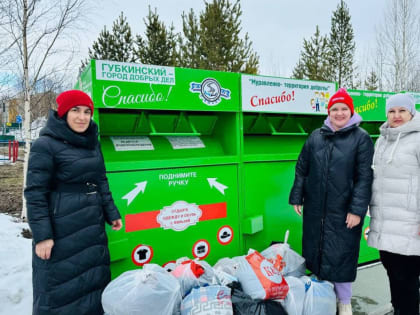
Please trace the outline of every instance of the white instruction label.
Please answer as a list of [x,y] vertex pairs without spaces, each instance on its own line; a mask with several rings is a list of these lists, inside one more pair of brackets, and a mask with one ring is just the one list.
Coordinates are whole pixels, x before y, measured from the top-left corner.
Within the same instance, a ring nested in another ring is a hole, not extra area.
[[145,136],[112,136],[114,137],[110,137],[113,143],[116,152],[117,151],[135,151],[154,150],[154,147],[149,137]]
[[166,137],[171,144],[174,150],[175,149],[184,149],[201,148],[205,148],[205,146],[202,140],[197,136],[168,136]]
[[201,209],[194,203],[188,203],[184,201],[175,201],[171,206],[166,206],[162,209],[157,217],[157,222],[160,223],[161,227],[165,229],[171,229],[175,231],[182,231],[189,227],[189,226],[196,225],[202,215]]

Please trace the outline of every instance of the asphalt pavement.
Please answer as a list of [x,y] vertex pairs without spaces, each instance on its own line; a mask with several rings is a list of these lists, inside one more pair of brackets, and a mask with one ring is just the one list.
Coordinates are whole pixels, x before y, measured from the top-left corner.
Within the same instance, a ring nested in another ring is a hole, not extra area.
[[356,280],[353,284],[353,291],[352,306],[354,315],[378,315],[393,314],[392,310],[392,306],[390,302],[390,294],[388,278],[386,272],[386,271],[380,262],[379,262],[372,265],[359,267]]

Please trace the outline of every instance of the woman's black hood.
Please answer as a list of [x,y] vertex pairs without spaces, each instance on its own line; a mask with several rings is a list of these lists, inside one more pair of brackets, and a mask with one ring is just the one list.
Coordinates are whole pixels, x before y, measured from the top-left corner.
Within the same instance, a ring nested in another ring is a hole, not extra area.
[[65,119],[60,118],[55,110],[50,110],[49,115],[46,126],[40,131],[40,136],[49,136],[62,141],[65,141],[77,147],[81,147],[89,149],[93,149],[97,146],[98,140],[98,128],[96,123],[91,119],[88,129],[82,133],[77,133],[72,130],[68,125]]

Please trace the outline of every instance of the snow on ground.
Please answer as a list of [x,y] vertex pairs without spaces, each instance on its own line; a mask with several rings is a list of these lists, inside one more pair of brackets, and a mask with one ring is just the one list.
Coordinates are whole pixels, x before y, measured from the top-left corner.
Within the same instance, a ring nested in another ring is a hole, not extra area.
[[9,161],[8,156],[2,155],[0,153],[0,165],[7,164],[11,163],[10,162],[10,159]]
[[0,214],[0,315],[28,315],[32,314],[32,289],[31,244],[32,240],[24,238],[21,234],[22,228],[29,228],[27,223],[16,222],[17,219],[4,214]]
[[[34,140],[38,138],[39,136],[40,130],[46,125],[47,119],[46,117],[40,117],[31,123],[31,139]],[[16,141],[17,140],[21,142],[26,140],[25,139],[25,130],[22,126],[22,128],[14,129],[10,129],[8,133],[5,133],[5,135],[12,136],[14,136]]]
[[14,165],[10,159],[9,161],[8,155],[4,155],[0,154],[0,165],[2,165],[9,164]]

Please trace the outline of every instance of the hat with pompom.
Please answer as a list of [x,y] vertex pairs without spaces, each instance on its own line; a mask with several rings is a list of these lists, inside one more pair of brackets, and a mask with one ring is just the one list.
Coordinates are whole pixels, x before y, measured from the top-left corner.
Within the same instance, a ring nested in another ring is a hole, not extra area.
[[331,96],[329,100],[328,107],[328,112],[329,114],[330,109],[334,104],[338,103],[342,103],[346,104],[349,108],[351,112],[352,116],[354,113],[354,108],[353,101],[351,97],[348,93],[345,88],[339,88],[335,94]]

